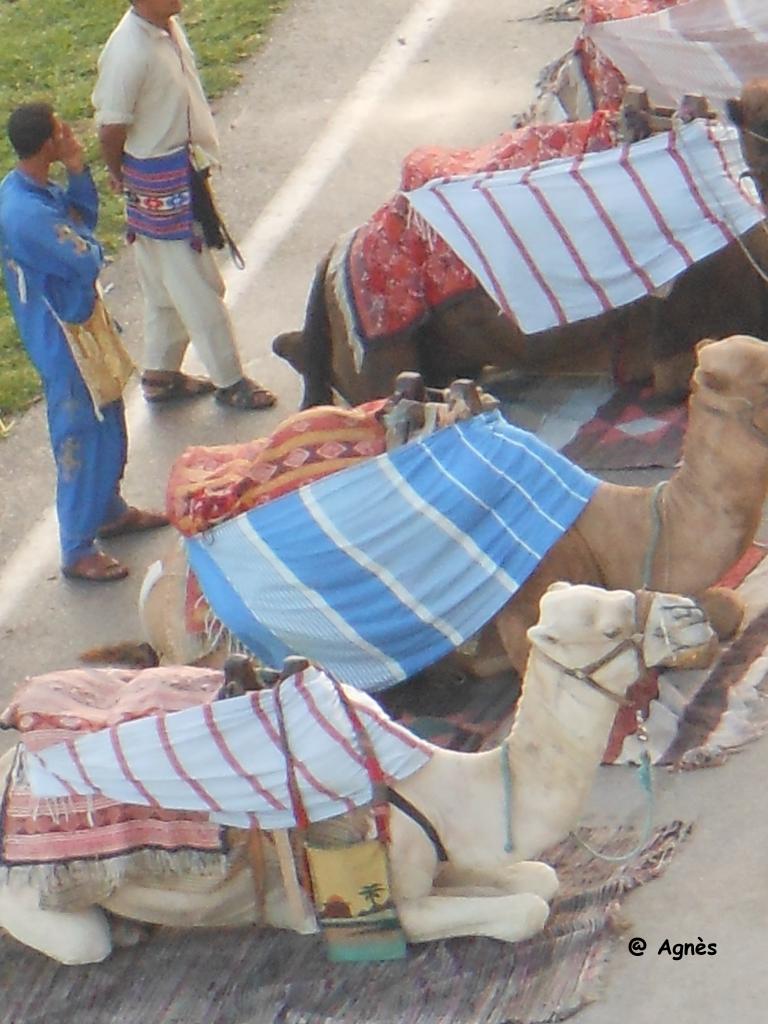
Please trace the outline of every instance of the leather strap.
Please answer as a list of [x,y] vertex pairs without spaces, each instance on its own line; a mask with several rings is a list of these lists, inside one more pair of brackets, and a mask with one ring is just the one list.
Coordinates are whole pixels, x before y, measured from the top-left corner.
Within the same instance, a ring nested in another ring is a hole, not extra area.
[[388,786],[387,791],[387,797],[390,804],[397,808],[409,817],[422,829],[434,846],[439,862],[446,863],[449,859],[448,855],[437,832],[434,827],[426,817],[405,798]]

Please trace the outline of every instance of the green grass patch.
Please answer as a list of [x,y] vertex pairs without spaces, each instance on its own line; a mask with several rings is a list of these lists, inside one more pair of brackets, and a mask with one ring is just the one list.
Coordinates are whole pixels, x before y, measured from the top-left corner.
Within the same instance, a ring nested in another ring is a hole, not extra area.
[[[91,95],[98,53],[127,6],[127,0],[18,0],[0,5],[0,115],[3,124],[0,140],[0,178],[14,166],[15,158],[5,134],[5,123],[11,110],[20,103],[41,100],[50,101],[60,115],[75,126],[91,160],[102,201],[99,236],[109,253],[118,249],[122,232],[122,203],[107,190],[92,122]],[[239,62],[257,49],[264,39],[264,31],[275,13],[285,5],[285,0],[184,0],[183,21],[197,58],[206,90],[212,98],[232,87],[240,79]],[[0,418],[25,408],[39,393],[39,382],[20,345],[4,292],[0,288]]]

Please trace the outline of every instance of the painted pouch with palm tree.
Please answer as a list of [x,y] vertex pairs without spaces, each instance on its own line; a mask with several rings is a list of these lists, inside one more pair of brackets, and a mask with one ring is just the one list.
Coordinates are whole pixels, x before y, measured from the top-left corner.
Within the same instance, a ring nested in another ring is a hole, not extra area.
[[305,848],[311,877],[317,917],[326,942],[329,959],[334,962],[373,961],[400,959],[406,955],[406,942],[391,895],[387,849],[379,837],[345,846],[324,847],[307,844]]
[[389,855],[389,806],[386,781],[371,742],[359,716],[336,680],[330,677],[341,705],[349,719],[370,782],[372,799],[369,812],[373,820],[375,835],[371,838],[363,838],[369,833],[369,820],[364,820],[360,831],[354,829],[345,842],[336,831],[336,839],[323,841],[310,835],[310,823],[296,779],[296,765],[285,725],[279,683],[275,691],[275,707],[278,729],[286,758],[288,790],[303,849],[306,887],[311,888],[318,922],[325,938],[329,959],[334,962],[356,962],[400,959],[406,956],[406,942],[392,897]]

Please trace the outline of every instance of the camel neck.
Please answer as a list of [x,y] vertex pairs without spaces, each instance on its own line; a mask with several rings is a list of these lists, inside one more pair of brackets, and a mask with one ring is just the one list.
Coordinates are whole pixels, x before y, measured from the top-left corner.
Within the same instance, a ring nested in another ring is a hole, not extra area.
[[[690,502],[718,513],[727,506],[729,524],[737,546],[748,542],[757,525],[764,495],[768,484],[768,439],[763,439],[752,426],[749,408],[709,405],[706,396],[693,394],[689,404],[689,420],[680,467],[668,483],[664,497],[665,504],[674,506],[676,516],[666,516],[667,522],[680,515],[682,505]],[[686,526],[680,518],[681,529]]]
[[[532,649],[526,672],[525,684],[514,724],[507,741],[512,782],[512,835],[516,855],[526,857],[531,853],[559,840],[574,825],[589,793],[604,752],[616,712],[616,704],[573,679],[564,680],[560,669],[540,656]],[[628,659],[637,657],[633,652],[626,652],[600,674],[602,680],[617,671],[626,671]],[[535,822],[535,832],[521,836],[515,829],[515,820],[518,816],[522,820]]]

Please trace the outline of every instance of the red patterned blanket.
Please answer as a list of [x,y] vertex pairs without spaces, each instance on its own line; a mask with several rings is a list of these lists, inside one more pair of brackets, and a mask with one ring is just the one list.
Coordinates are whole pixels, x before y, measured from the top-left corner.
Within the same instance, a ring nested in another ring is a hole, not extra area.
[[[574,51],[580,62],[582,72],[588,82],[595,109],[618,111],[622,103],[627,82],[620,70],[595,46],[591,39],[580,36],[575,43]],[[585,24],[624,19],[655,13],[677,5],[681,0],[583,0],[582,19]]]
[[[429,232],[409,215],[408,202],[398,193],[353,234],[342,258],[343,271],[337,278],[338,299],[351,315],[359,343],[382,342],[419,322],[430,309],[479,286],[476,279],[443,240]],[[423,146],[409,154],[403,162],[400,187],[404,191],[414,190],[432,179],[531,166],[556,157],[572,156],[610,148],[616,144],[616,126],[614,116],[600,111],[589,120],[560,125],[538,124],[519,128],[478,149],[450,149]]]

